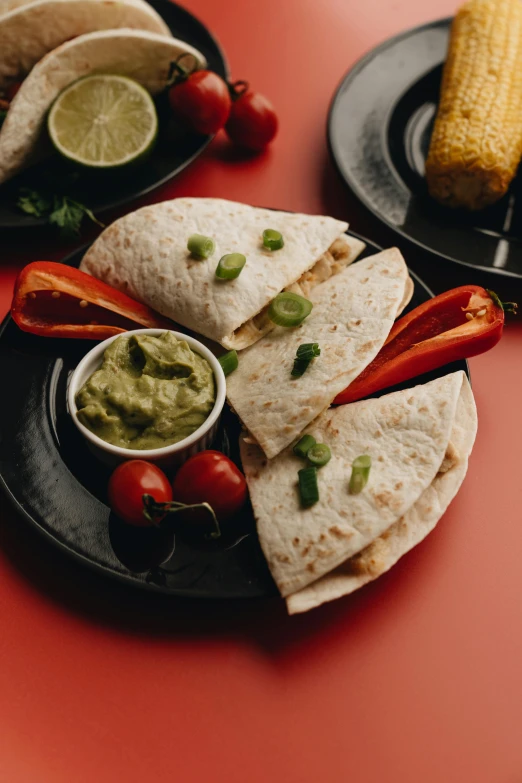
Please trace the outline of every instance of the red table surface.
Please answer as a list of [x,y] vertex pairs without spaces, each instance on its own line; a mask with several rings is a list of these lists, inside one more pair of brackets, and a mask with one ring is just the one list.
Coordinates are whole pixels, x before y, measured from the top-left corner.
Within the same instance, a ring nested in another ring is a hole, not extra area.
[[[0,779],[12,783],[76,783],[165,780],[240,783],[343,781],[409,783],[517,783],[522,780],[522,622],[520,433],[522,421],[521,327],[515,322],[494,352],[470,361],[479,416],[479,434],[463,488],[434,533],[386,575],[356,595],[303,616],[287,618],[281,602],[211,603],[170,600],[128,590],[81,569],[39,538],[3,504],[0,531]],[[149,202],[179,195],[221,196],[269,206],[347,216],[355,230],[368,228],[363,217],[346,213],[346,197],[328,161],[325,139],[326,113],[331,94],[344,72],[364,51],[395,32],[454,10],[453,0],[417,2],[413,0],[283,0],[190,0],[189,8],[213,29],[227,51],[234,78],[247,78],[276,103],[281,121],[280,137],[266,155],[244,161],[219,137],[189,171],[151,196]],[[60,258],[65,251],[50,239],[1,237],[0,310],[6,312],[16,270],[35,258]],[[374,225],[371,237],[381,238]]]

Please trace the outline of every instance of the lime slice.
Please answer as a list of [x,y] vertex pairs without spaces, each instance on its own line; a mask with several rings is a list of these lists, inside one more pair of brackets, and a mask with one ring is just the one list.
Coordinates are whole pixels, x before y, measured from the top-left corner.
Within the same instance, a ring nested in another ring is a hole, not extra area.
[[156,110],[151,96],[140,84],[129,78],[117,75],[100,74],[83,78],[69,85],[56,99],[48,115],[48,128],[50,137],[57,150],[66,157],[85,166],[95,168],[110,168],[124,166],[134,162],[149,152],[155,142],[158,126]]

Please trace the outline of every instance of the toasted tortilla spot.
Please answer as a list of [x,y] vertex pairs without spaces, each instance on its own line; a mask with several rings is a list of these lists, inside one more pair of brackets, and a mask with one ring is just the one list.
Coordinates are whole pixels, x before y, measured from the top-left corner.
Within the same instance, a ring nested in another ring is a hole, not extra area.
[[329,532],[336,538],[343,539],[350,539],[353,535],[352,531],[348,531],[342,530],[339,526],[335,525],[328,528]]
[[373,494],[373,497],[377,506],[380,507],[391,507],[394,499],[394,497],[392,493],[388,491],[381,491],[383,492]]

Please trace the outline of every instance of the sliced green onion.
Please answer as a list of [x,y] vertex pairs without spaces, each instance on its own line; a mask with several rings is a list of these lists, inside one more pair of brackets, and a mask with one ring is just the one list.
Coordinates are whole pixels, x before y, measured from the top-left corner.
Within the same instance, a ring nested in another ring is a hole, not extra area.
[[298,471],[299,489],[300,497],[302,506],[306,508],[315,504],[319,499],[319,494],[317,480],[317,468],[313,467],[307,467]]
[[192,256],[201,260],[209,258],[213,253],[215,248],[215,244],[213,239],[200,234],[194,234],[189,237],[187,244],[187,248]]
[[319,347],[318,343],[306,343],[299,346],[296,352],[296,357],[299,359],[312,359],[320,355],[321,351]]
[[246,257],[240,253],[231,253],[223,256],[220,260],[215,273],[219,279],[234,279],[238,277],[246,263]]
[[232,372],[237,369],[238,365],[238,355],[236,350],[232,350],[227,353],[219,357],[218,360],[223,370],[225,376],[228,376]]
[[301,377],[304,373],[313,359],[315,357],[320,355],[321,351],[317,343],[306,343],[308,344],[303,344],[297,349],[296,356],[291,373],[292,377]]
[[352,462],[352,472],[349,485],[349,490],[350,494],[358,494],[363,490],[367,483],[369,476],[371,465],[371,457],[368,455],[360,455]]
[[301,377],[304,373],[310,364],[312,360],[300,359],[295,359],[291,373],[291,377]]
[[275,324],[286,327],[298,326],[310,313],[313,306],[311,302],[305,298],[292,292],[284,292],[277,295],[270,304],[268,311],[268,316]]
[[331,458],[331,450],[327,444],[319,443],[315,443],[308,451],[306,456],[309,462],[316,467],[321,467],[327,464]]
[[263,245],[267,248],[273,251],[280,249],[284,246],[284,240],[282,234],[278,231],[271,229],[267,229],[263,231]]
[[304,458],[306,458],[308,452],[311,447],[315,445],[316,441],[314,437],[308,434],[302,436],[300,440],[294,445],[293,449],[293,453],[297,456]]

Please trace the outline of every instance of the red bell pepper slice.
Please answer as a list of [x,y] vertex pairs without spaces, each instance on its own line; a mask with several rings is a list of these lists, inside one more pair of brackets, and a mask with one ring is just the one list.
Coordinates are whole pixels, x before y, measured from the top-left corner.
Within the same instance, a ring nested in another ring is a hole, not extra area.
[[137,328],[138,324],[145,327],[170,329],[173,323],[147,306],[139,303],[105,283],[75,268],[54,262],[36,261],[23,268],[17,279],[10,313],[21,330],[39,335],[53,337],[101,340],[120,333]]
[[502,304],[496,294],[481,287],[470,285],[453,289],[431,299],[408,313],[395,323],[381,351],[362,373],[342,392],[334,399],[334,405],[353,402],[383,389],[388,388],[452,362],[468,358],[483,353],[496,345],[502,334],[506,310],[516,312],[517,305],[513,303]]

